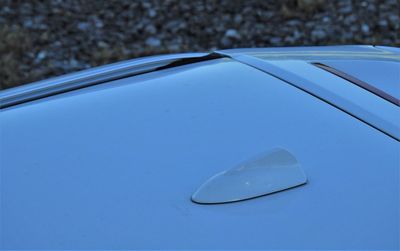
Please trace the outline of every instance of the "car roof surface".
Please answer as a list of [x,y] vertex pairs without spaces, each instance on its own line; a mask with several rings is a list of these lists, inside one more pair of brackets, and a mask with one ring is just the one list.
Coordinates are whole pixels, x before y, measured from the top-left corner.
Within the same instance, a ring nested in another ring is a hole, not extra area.
[[[318,89],[301,90],[290,81],[272,75],[252,66],[228,57],[224,57],[141,74],[57,94],[7,107],[0,112],[1,194],[1,247],[7,249],[159,249],[190,248],[238,249],[242,248],[333,249],[395,249],[399,247],[399,171],[398,140],[362,121],[349,111],[344,111],[311,92]],[[192,194],[209,178],[259,153],[276,147],[283,148],[296,157],[308,179],[308,184],[293,189],[242,202],[216,205],[199,205],[191,201]],[[294,69],[318,72],[314,77],[333,81],[353,95],[363,90],[319,68],[296,61],[288,61],[286,66],[293,76],[298,76]],[[394,105],[368,92],[361,92],[362,97],[389,114]],[[345,108],[357,106],[343,102]],[[276,62],[275,70],[283,66]],[[307,83],[315,81],[309,76]]]

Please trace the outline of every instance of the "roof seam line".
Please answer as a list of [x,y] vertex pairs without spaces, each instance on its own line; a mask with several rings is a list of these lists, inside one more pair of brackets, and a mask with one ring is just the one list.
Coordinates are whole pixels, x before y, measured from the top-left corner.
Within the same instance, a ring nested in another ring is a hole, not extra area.
[[[107,65],[102,67],[108,67],[111,69],[106,69],[104,73],[100,72],[93,72],[74,78],[69,77],[62,80],[50,82],[39,87],[8,94],[6,89],[6,94],[0,96],[0,109],[1,109],[28,102],[67,92],[101,84],[112,81],[161,70],[180,66],[224,57],[227,56],[212,52],[201,56],[192,56],[180,57],[169,59],[161,59],[157,61],[150,61],[137,64],[118,66]],[[81,72],[72,73],[73,74],[79,73]]]
[[357,78],[339,70],[332,67],[319,62],[312,62],[311,64],[328,72],[348,81],[349,82],[354,84],[376,95],[397,106],[400,106],[400,100],[393,96],[369,84]]

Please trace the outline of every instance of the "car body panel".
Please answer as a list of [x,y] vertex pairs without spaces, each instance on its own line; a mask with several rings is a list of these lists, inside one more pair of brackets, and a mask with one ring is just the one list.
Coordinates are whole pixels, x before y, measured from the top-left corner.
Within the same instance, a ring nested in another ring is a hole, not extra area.
[[236,60],[260,70],[278,78],[329,103],[338,108],[348,113],[375,128],[398,140],[400,139],[400,107],[395,105],[376,95],[335,75],[313,65],[306,61],[289,59],[283,60],[271,60],[269,61],[252,56],[241,54],[227,54]]
[[[399,249],[399,142],[328,103],[281,80],[245,64],[224,58],[167,69],[113,81],[9,107],[0,111],[1,131],[1,244],[3,248],[57,249],[119,249],[200,248],[325,249]],[[197,188],[211,176],[230,168],[256,154],[277,147],[288,150],[299,161],[309,181],[307,185],[243,202],[215,205],[201,205],[193,203],[190,198]],[[316,68],[320,75],[327,74]]]

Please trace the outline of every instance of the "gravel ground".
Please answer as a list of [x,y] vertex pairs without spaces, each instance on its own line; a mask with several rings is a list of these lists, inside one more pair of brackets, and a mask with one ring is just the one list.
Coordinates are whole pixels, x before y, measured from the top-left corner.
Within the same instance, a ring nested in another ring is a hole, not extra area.
[[207,51],[220,48],[344,44],[374,44],[400,46],[400,0],[367,0],[363,1],[349,0],[338,1],[310,0],[255,1],[223,0],[218,1],[198,0],[183,1],[171,0],[130,1],[126,0],[86,0],[32,0],[28,1],[14,0],[0,0],[0,89],[6,88],[94,66],[147,55],[181,52]]

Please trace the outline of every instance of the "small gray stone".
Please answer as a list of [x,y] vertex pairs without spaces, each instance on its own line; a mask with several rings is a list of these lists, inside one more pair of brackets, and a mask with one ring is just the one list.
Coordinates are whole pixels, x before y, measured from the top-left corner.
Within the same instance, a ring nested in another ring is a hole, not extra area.
[[273,37],[269,39],[270,43],[274,45],[280,44],[282,40],[280,37]]
[[156,27],[154,25],[150,24],[145,27],[145,31],[150,34],[155,34],[157,31]]
[[322,18],[322,22],[327,23],[329,23],[331,20],[331,18],[327,16],[325,16]]
[[324,30],[320,29],[314,29],[311,33],[312,38],[316,40],[323,40],[327,37],[327,33]]
[[301,38],[302,34],[297,30],[295,30],[292,35],[293,39],[296,41]]
[[347,6],[343,6],[343,7],[338,9],[338,12],[342,14],[348,14],[352,12],[352,6],[350,5],[345,5]]
[[240,24],[242,21],[243,20],[242,15],[238,14],[236,14],[234,18],[234,22],[238,24]]
[[296,26],[301,25],[302,22],[299,20],[297,19],[293,19],[286,22],[286,24],[290,26]]
[[86,31],[90,28],[90,24],[86,22],[79,22],[77,25],[77,27],[79,30]]
[[33,21],[30,19],[28,19],[23,22],[23,26],[26,28],[31,28],[33,25]]
[[98,28],[103,28],[104,25],[102,20],[97,17],[96,17],[92,20],[94,20],[95,27]]
[[149,9],[148,12],[148,16],[151,18],[155,17],[157,14],[156,10],[154,9]]
[[322,0],[297,0],[297,4],[300,9],[302,10],[310,13],[316,10],[321,6],[323,5],[324,1]]
[[154,47],[159,47],[161,44],[161,40],[155,37],[150,37],[146,39],[145,43],[147,46]]
[[47,52],[45,51],[41,51],[36,55],[35,62],[35,63],[39,63],[45,59],[47,55]]
[[362,32],[365,33],[369,33],[370,29],[370,27],[366,24],[362,24],[361,27]]
[[178,44],[174,43],[172,44],[167,45],[168,50],[171,50],[169,51],[175,52],[179,51],[180,47]]
[[71,58],[68,63],[71,68],[76,69],[74,68],[79,68],[79,61],[74,58]]
[[97,42],[97,45],[101,48],[108,48],[109,46],[106,42],[102,41],[98,41],[100,42]]
[[383,19],[384,20],[381,20],[378,22],[379,26],[383,27],[387,27],[388,25],[388,24],[387,20]]
[[229,38],[240,39],[241,36],[240,35],[236,29],[228,29],[227,31],[226,29],[225,36]]
[[232,40],[225,36],[221,39],[221,45],[226,48],[226,47],[230,47],[232,44]]

